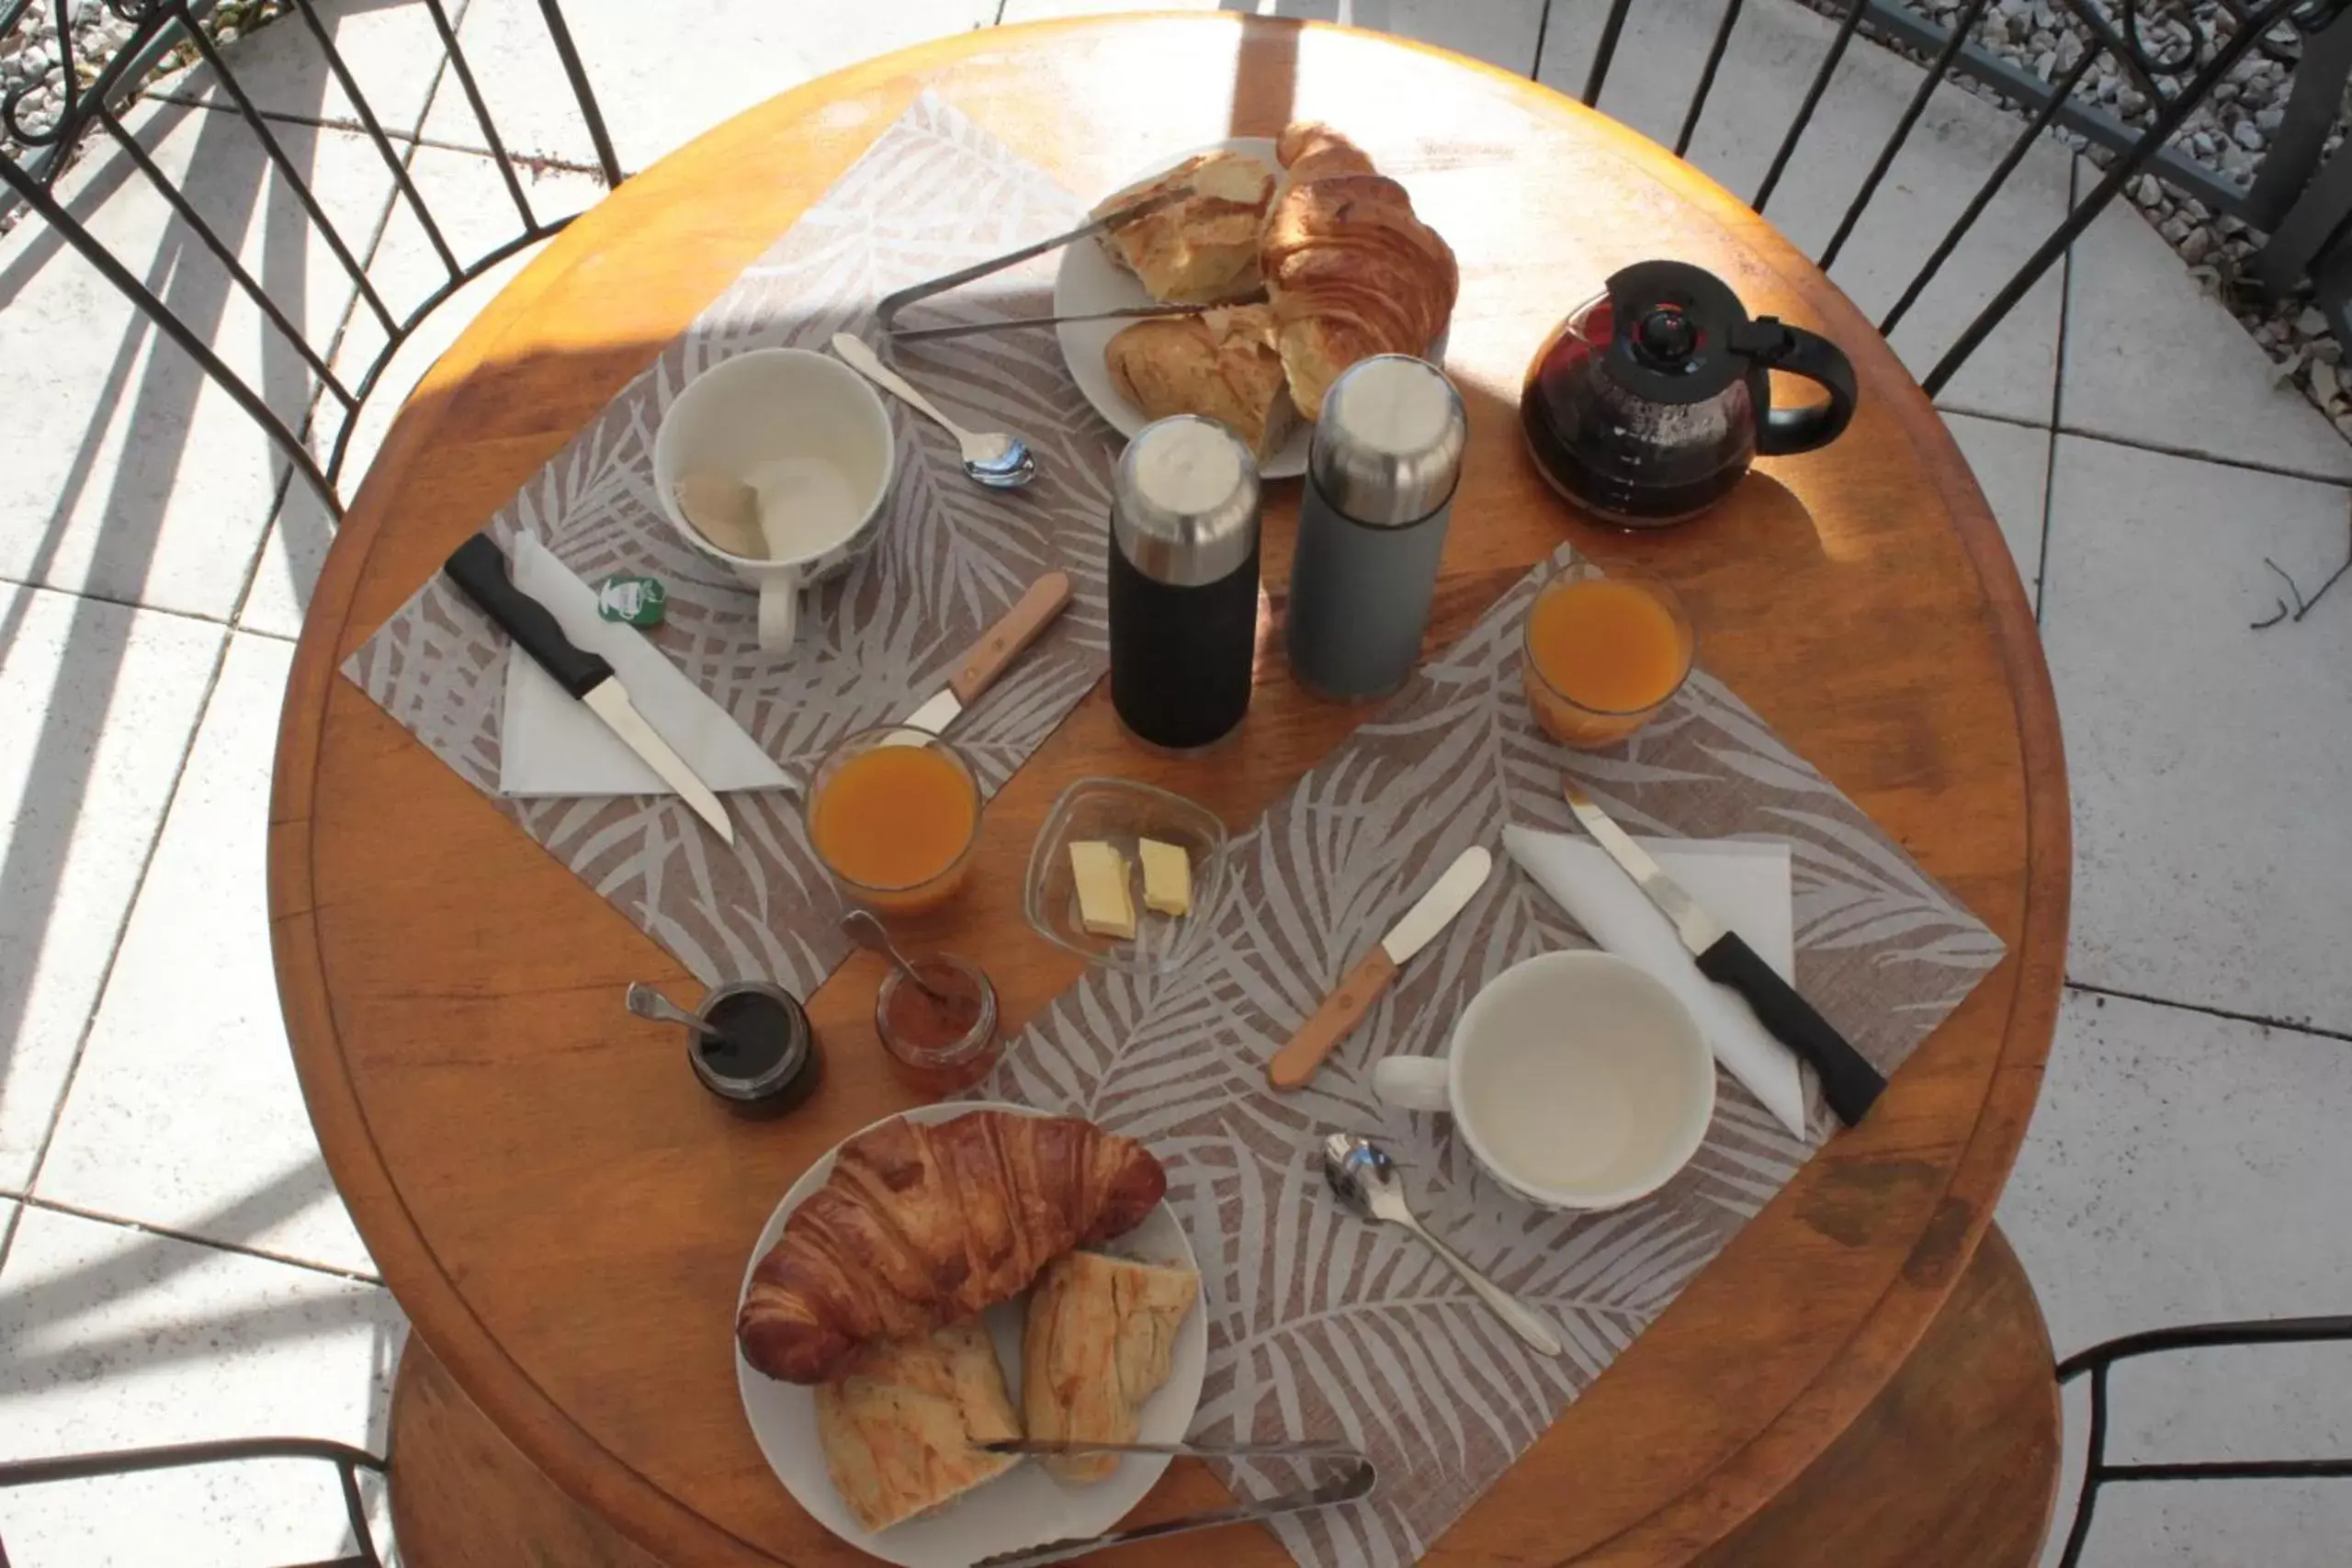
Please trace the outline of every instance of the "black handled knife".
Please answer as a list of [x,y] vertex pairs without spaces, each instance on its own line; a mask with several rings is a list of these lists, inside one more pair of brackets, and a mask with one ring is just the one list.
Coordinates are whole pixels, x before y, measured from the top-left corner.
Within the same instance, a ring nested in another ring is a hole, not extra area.
[[1884,1078],[1845,1038],[1737,935],[1713,919],[1572,780],[1564,786],[1566,799],[1580,824],[1670,921],[1703,975],[1744,997],[1768,1031],[1816,1068],[1831,1108],[1848,1125],[1860,1122],[1885,1087]]
[[605,659],[573,645],[549,610],[514,583],[506,556],[490,537],[479,532],[461,544],[445,561],[444,574],[572,696],[580,700],[729,844],[734,842],[730,821],[718,797],[640,715]]

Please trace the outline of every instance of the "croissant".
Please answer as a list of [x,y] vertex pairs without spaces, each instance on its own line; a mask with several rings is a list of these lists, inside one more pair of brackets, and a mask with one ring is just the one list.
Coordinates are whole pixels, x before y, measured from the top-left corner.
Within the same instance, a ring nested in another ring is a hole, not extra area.
[[1328,127],[1303,121],[1285,130],[1277,151],[1292,182],[1272,211],[1262,247],[1261,266],[1280,329],[1279,345],[1294,402],[1306,418],[1318,419],[1325,392],[1340,373],[1363,358],[1386,352],[1423,355],[1447,325],[1459,288],[1458,265],[1448,244],[1417,217],[1403,186],[1374,172],[1362,152]]
[[827,1181],[791,1214],[781,1238],[757,1266],[736,1325],[739,1342],[749,1364],[773,1378],[794,1383],[825,1383],[850,1371],[871,1344],[918,1337],[1020,1293],[1051,1260],[1076,1247],[1107,1240],[1138,1224],[1165,1194],[1166,1172],[1148,1149],[1083,1121],[978,1110],[951,1121],[925,1125],[897,1117],[843,1144]]

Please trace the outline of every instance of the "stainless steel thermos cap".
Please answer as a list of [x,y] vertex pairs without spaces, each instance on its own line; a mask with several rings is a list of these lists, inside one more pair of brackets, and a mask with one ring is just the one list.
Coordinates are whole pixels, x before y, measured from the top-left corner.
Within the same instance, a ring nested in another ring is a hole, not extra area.
[[1442,372],[1424,361],[1397,354],[1364,359],[1342,374],[1327,392],[1311,446],[1309,470],[1315,486],[1337,512],[1363,525],[1396,527],[1424,519],[1449,502],[1458,479],[1467,433],[1467,417],[1459,393]]
[[1195,586],[1224,580],[1250,558],[1256,545],[1261,485],[1250,451],[1221,424],[1196,415],[1180,415],[1155,422],[1137,434],[1126,447],[1115,473],[1112,525],[1114,540],[1128,560],[1146,576],[1170,586]]

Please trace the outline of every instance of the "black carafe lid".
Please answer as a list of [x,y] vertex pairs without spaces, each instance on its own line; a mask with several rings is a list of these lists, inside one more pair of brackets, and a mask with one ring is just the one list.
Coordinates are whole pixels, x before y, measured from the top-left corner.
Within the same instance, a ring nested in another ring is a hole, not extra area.
[[1727,285],[1704,268],[1674,260],[1652,260],[1620,269],[1606,283],[1613,333],[1604,359],[1604,373],[1634,396],[1657,403],[1688,404],[1713,399],[1749,373],[1758,344],[1747,341],[1748,314]]

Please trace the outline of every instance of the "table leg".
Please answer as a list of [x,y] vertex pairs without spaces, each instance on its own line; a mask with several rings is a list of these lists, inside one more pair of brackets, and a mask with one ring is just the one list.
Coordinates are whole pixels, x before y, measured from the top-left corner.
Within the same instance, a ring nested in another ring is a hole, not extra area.
[[565,1568],[662,1568],[654,1559],[577,1506],[501,1434],[467,1397],[420,1337],[412,1333],[399,1366],[391,1411],[389,1471],[393,1529],[403,1568],[511,1568],[526,1563],[563,1564]]

